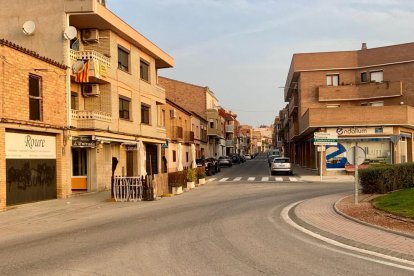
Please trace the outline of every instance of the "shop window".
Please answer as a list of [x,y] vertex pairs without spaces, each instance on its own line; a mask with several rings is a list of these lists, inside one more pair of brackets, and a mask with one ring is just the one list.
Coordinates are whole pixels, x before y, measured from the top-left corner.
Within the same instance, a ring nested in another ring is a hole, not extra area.
[[150,124],[150,106],[149,106],[145,104],[141,104],[141,123],[144,124]]
[[374,72],[370,72],[370,81],[373,82],[383,82],[383,71],[372,71]]
[[81,148],[72,148],[72,175],[75,176],[87,176],[87,149]]
[[42,78],[39,76],[34,75],[30,74],[29,77],[29,119],[32,120],[36,120],[41,121],[42,119],[42,93],[41,88],[42,82]]
[[329,74],[331,75],[326,75],[327,85],[328,86],[338,86],[339,84],[339,74]]
[[129,72],[129,51],[123,47],[122,46],[118,46],[118,69],[122,70],[126,72]]
[[122,119],[129,120],[130,118],[130,99],[124,97],[120,97],[119,100],[119,118]]
[[78,104],[79,106],[78,99],[78,93],[74,92],[71,92],[71,109],[74,110],[78,110]]
[[145,81],[148,82],[149,82],[149,63],[141,59],[140,62],[140,79]]

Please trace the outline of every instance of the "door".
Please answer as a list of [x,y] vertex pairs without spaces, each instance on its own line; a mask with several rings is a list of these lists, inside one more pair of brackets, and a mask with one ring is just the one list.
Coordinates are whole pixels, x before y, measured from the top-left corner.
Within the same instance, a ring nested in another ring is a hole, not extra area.
[[88,149],[84,148],[72,148],[72,178],[71,182],[72,186],[72,190],[87,190],[88,185],[87,181],[88,167]]
[[130,177],[134,176],[134,151],[126,151],[126,176]]

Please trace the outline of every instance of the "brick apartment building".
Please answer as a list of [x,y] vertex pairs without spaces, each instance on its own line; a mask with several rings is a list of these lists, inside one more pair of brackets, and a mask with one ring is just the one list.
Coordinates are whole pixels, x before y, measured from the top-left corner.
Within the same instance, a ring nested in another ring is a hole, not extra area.
[[208,87],[204,87],[183,82],[163,77],[159,77],[159,84],[165,88],[166,94],[169,100],[175,103],[200,118],[207,121],[207,129],[208,141],[205,148],[203,139],[200,144],[200,156],[211,157],[225,155],[224,124],[224,119],[219,114],[219,107],[218,100],[213,93]]
[[294,163],[310,168],[317,168],[319,164],[317,150],[313,144],[312,139],[315,132],[326,132],[337,133],[339,138],[338,146],[328,146],[324,156],[322,169],[328,173],[333,173],[346,170],[346,152],[351,146],[358,145],[366,151],[366,164],[385,163],[400,163],[413,161],[414,107],[414,43],[404,44],[368,49],[364,43],[361,50],[353,51],[294,54],[292,60],[285,87],[285,100],[289,104],[279,114],[282,126],[282,133],[285,139],[284,144],[286,155],[290,156]]
[[0,211],[6,210],[6,206],[55,198],[63,198],[70,194],[69,177],[67,165],[69,161],[70,151],[66,118],[65,73],[66,66],[5,40],[0,40],[0,94],[1,100],[0,119]]
[[[158,193],[168,189],[167,176],[161,169],[161,146],[166,140],[166,130],[162,123],[161,109],[166,103],[164,89],[158,85],[158,69],[173,67],[174,61],[170,56],[106,8],[103,1],[91,0],[47,0],[28,6],[26,0],[18,0],[0,4],[0,32],[6,38],[70,67],[66,73],[66,102],[68,106],[67,120],[72,144],[70,170],[72,190],[97,191],[111,188],[111,175],[138,176],[151,171],[154,175]],[[35,30],[32,35],[24,34],[21,27],[28,21],[35,22]],[[145,160],[141,160],[137,150],[142,141],[146,154]],[[61,110],[65,109],[64,105],[60,105]],[[111,171],[116,164],[116,170]]]
[[168,147],[164,149],[163,155],[167,161],[168,172],[182,171],[186,167],[190,167],[193,160],[191,159],[192,153],[192,149],[191,145],[194,145],[195,138],[195,134],[192,128],[192,115],[191,113],[167,98],[167,103],[165,113],[167,118],[166,123],[168,142]]

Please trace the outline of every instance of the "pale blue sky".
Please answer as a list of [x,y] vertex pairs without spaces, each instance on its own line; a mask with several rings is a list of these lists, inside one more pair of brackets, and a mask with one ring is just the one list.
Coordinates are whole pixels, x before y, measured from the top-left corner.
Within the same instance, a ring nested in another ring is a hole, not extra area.
[[255,126],[272,123],[279,110],[285,105],[283,98],[283,89],[277,87],[284,86],[291,59],[293,53],[306,52],[346,50],[358,50],[365,41],[369,48],[414,41],[414,0],[211,0],[108,0],[108,7],[132,26],[173,57],[176,64],[175,68],[161,70],[160,75],[203,86],[208,86],[215,92],[222,106],[235,111],[240,121]]

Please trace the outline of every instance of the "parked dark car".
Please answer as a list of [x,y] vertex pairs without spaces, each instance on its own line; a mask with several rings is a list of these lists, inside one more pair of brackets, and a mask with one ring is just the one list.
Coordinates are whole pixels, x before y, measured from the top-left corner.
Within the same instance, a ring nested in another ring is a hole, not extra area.
[[234,164],[240,164],[242,162],[240,158],[237,154],[234,154],[230,155],[233,165]]
[[242,163],[246,162],[246,159],[244,155],[238,155]]
[[218,160],[219,164],[219,166],[223,166],[232,167],[232,161],[230,157],[228,156],[220,156]]
[[214,171],[214,173],[217,173],[221,171],[218,160],[217,159],[213,157],[208,157],[210,158],[206,158],[206,162],[207,161],[211,163],[213,168],[212,168]]
[[213,175],[216,173],[216,169],[214,165],[211,161],[212,160],[204,159],[196,159],[196,163],[198,167],[200,167],[204,166],[206,171],[206,175],[208,176]]

